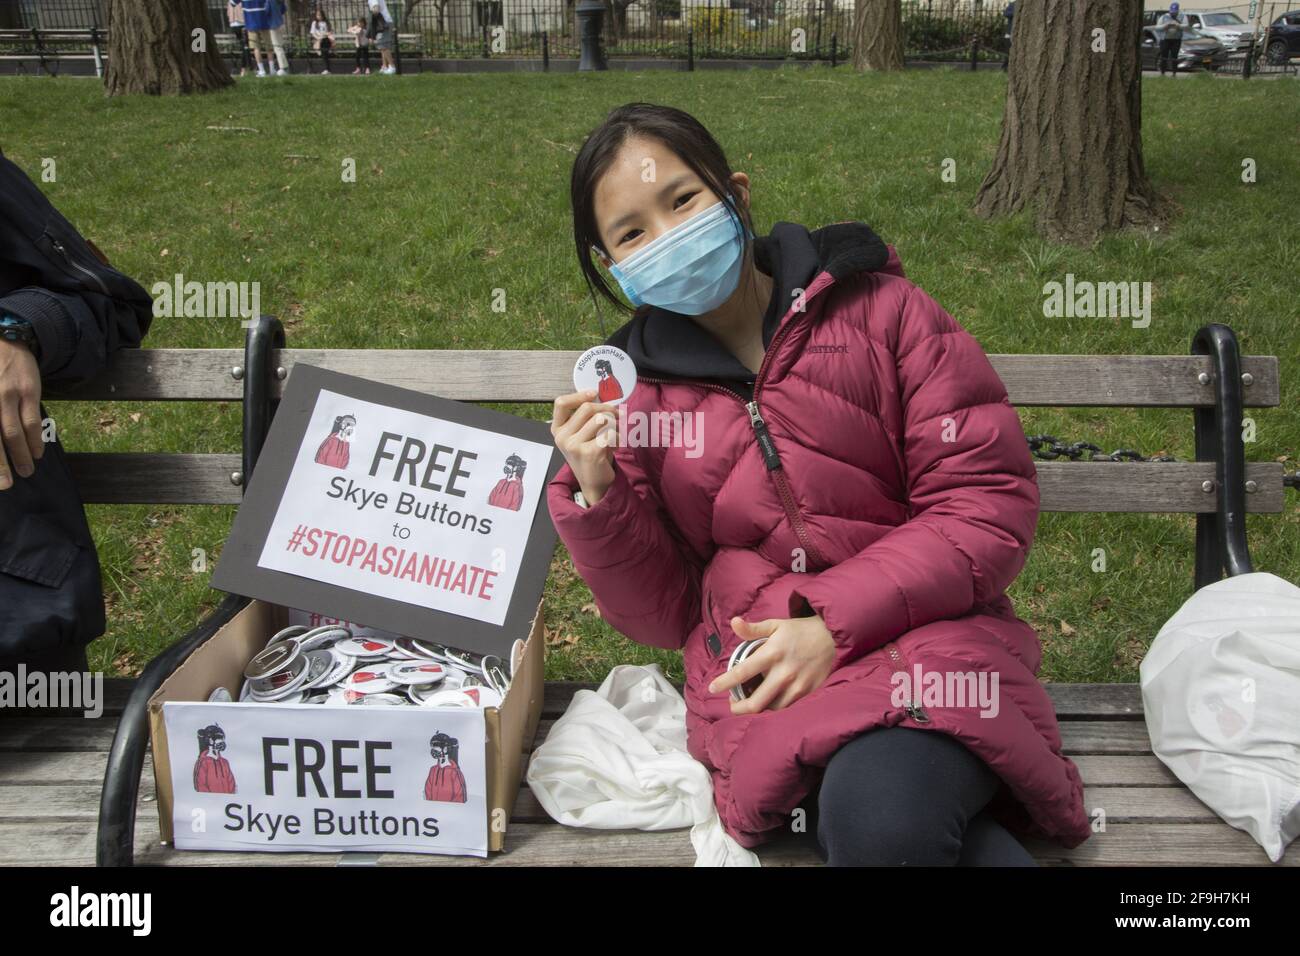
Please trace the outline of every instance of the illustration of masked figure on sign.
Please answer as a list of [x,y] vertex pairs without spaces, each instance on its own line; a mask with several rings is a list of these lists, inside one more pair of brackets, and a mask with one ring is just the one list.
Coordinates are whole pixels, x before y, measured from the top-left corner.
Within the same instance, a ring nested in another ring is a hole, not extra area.
[[430,753],[434,760],[434,764],[430,769],[424,785],[424,796],[426,800],[444,802],[467,802],[465,779],[457,763],[458,755],[458,741],[442,731],[430,738]]
[[197,731],[200,752],[192,772],[195,792],[232,794],[236,792],[236,781],[228,761],[221,754],[226,748],[226,740],[224,732],[218,725],[212,724]]
[[343,415],[335,418],[330,435],[321,443],[314,459],[316,463],[342,469],[347,468],[349,461],[350,442],[356,423],[356,418],[351,415]]
[[506,461],[504,468],[505,477],[499,480],[489,495],[488,504],[514,511],[520,510],[523,498],[522,477],[526,469],[526,461],[512,453]]
[[615,401],[623,397],[623,392],[620,384],[613,372],[611,363],[606,359],[598,359],[595,363],[595,368],[599,378],[597,399],[600,403]]

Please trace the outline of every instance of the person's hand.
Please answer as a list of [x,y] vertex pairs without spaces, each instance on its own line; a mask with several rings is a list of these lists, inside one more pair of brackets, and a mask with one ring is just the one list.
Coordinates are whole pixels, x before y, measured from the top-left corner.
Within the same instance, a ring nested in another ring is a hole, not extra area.
[[834,666],[835,645],[832,635],[819,615],[789,619],[769,619],[750,623],[735,615],[729,624],[742,640],[766,637],[767,641],[738,665],[715,678],[708,687],[710,693],[723,693],[760,675],[764,675],[761,684],[744,701],[730,703],[733,715],[758,713],[765,709],[783,709],[820,686],[830,674]]
[[589,389],[560,396],[555,401],[551,430],[556,446],[562,453],[578,481],[584,498],[590,506],[596,504],[614,480],[613,457],[612,417],[615,413],[613,404],[594,402],[598,390]]
[[42,457],[44,449],[42,438],[40,406],[41,382],[38,363],[30,348],[21,343],[0,339],[0,438],[3,442],[3,449],[0,453],[0,490],[8,489],[13,483],[11,468],[21,476],[28,477],[34,472],[34,461]]

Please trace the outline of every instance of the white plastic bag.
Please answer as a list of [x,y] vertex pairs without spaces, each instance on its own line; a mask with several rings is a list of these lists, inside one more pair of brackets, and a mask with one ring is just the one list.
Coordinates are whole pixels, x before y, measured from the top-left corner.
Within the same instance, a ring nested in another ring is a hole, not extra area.
[[712,782],[708,770],[686,752],[685,702],[657,665],[616,665],[597,691],[580,690],[530,758],[526,778],[538,801],[553,819],[568,826],[621,829],[666,830],[691,826],[690,838],[697,855],[696,866],[759,866],[758,857],[726,834],[714,805]]
[[1280,860],[1287,846],[1300,832],[1300,588],[1272,574],[1259,572],[1227,578],[1199,589],[1161,628],[1139,668],[1147,728],[1154,753],[1200,799],[1228,823],[1253,835],[1274,863]]

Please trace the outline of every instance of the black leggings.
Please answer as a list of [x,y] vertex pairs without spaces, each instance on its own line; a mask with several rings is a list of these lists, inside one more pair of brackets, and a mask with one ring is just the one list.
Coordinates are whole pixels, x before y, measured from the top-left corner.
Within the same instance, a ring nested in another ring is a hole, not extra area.
[[361,68],[370,69],[370,51],[369,46],[357,46],[355,52],[355,60],[357,68]]
[[944,732],[898,726],[873,729],[849,741],[831,757],[819,786],[802,804],[807,814],[806,834],[814,838],[820,856],[831,866],[1038,866],[1031,856],[1007,830],[991,818],[985,808],[997,791],[1000,779],[983,761],[956,738]]
[[1159,45],[1158,62],[1160,73],[1164,74],[1166,70],[1166,63],[1175,75],[1178,71],[1178,60],[1181,44],[1181,39],[1162,39]]

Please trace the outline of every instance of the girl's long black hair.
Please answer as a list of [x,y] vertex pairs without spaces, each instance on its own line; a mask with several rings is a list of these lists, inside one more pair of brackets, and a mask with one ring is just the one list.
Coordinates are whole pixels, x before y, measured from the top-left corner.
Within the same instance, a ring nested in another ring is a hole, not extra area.
[[604,297],[618,309],[637,315],[652,308],[647,304],[635,309],[620,298],[606,281],[591,250],[592,245],[605,251],[599,235],[594,208],[595,185],[609,168],[619,150],[629,138],[636,136],[656,139],[681,159],[722,200],[732,196],[734,208],[745,227],[742,257],[748,256],[753,227],[748,209],[734,189],[730,179],[732,172],[722,148],[704,126],[690,114],[672,107],[642,102],[632,102],[612,110],[603,122],[587,136],[575,159],[571,175],[571,195],[575,245],[580,267],[605,332],[597,295]]

